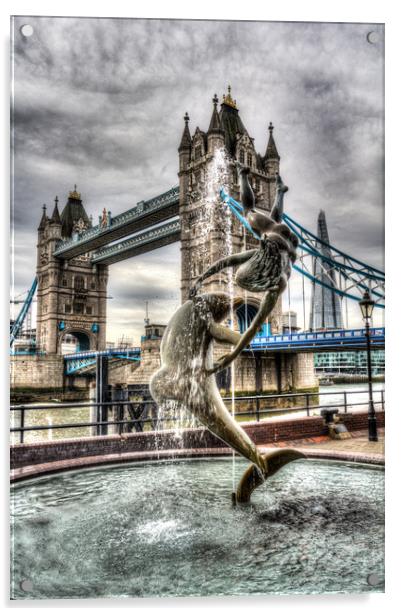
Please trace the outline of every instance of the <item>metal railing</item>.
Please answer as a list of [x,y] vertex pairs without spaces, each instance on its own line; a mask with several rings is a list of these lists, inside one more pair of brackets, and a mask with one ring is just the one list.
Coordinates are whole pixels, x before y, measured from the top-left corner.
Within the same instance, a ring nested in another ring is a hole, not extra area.
[[[10,433],[19,433],[19,442],[24,443],[25,432],[61,429],[82,428],[91,428],[96,429],[96,436],[108,435],[108,426],[118,426],[118,433],[130,432],[134,429],[138,432],[143,432],[144,427],[150,423],[152,430],[161,431],[166,430],[165,425],[181,419],[175,416],[155,417],[124,418],[125,407],[143,407],[140,416],[147,409],[156,407],[155,402],[149,400],[116,400],[104,402],[64,403],[53,405],[11,405],[10,412],[20,412],[19,426],[10,426]],[[240,396],[235,399],[236,403],[247,402],[254,403],[253,408],[243,411],[236,411],[235,415],[236,419],[245,418],[255,418],[257,422],[272,414],[288,414],[305,411],[308,418],[315,411],[329,408],[342,409],[345,414],[355,407],[367,406],[367,401],[357,402],[350,401],[350,396],[357,394],[369,394],[365,389],[349,392],[345,391],[327,392],[310,392],[287,394],[279,394],[248,396]],[[45,425],[26,425],[26,412],[56,409],[79,409],[86,408],[91,409],[104,407],[104,415],[107,420],[101,420]],[[291,399],[301,398],[305,404],[300,406],[278,407],[262,407],[269,401]],[[316,398],[328,395],[342,395],[342,402],[333,404],[315,404]],[[384,390],[377,390],[373,392],[376,410],[380,409],[384,411],[385,405]],[[109,420],[109,412],[113,410],[118,419]],[[223,401],[231,401],[231,397],[226,397]]]

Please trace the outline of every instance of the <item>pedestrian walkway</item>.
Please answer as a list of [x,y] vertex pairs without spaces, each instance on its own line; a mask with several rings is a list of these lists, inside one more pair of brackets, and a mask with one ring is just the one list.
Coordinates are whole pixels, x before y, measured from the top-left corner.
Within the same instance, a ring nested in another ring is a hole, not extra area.
[[[369,441],[367,431],[351,432],[352,438],[343,440],[334,440],[327,436],[322,436],[307,438],[300,440],[282,441],[274,443],[273,447],[293,447],[301,450],[309,457],[324,457],[329,456],[335,459],[346,459],[352,461],[368,462],[375,463],[384,464],[384,429],[379,429],[378,434],[379,440],[376,442]],[[263,449],[272,449],[272,444],[268,443]]]

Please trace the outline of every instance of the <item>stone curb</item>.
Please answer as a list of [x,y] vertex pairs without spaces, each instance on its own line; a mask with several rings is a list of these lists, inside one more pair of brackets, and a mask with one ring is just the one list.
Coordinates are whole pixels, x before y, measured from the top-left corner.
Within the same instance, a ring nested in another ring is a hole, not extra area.
[[[160,451],[132,452],[78,458],[33,465],[15,469],[10,472],[10,479],[11,483],[49,474],[104,465],[141,461],[151,461],[188,458],[227,456],[232,453],[229,447],[219,448],[180,449]],[[313,449],[309,447],[297,448],[309,458],[365,463],[384,466],[385,460],[384,455],[317,449]],[[260,447],[264,452],[277,447]],[[281,447],[286,445],[280,443]]]

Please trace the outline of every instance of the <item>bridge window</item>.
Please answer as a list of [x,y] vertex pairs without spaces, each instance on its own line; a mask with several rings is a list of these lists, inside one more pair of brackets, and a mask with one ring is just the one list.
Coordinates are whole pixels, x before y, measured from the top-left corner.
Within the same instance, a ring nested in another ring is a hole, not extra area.
[[92,306],[87,306],[86,309],[86,314],[88,315],[92,315]]
[[248,153],[247,156],[247,164],[250,168],[252,165],[252,154]]
[[74,303],[73,307],[74,313],[79,314],[83,314],[83,304],[81,303]]
[[75,276],[74,281],[74,289],[80,291],[85,289],[85,280],[83,276]]
[[260,190],[260,180],[258,177],[255,182],[255,187],[257,194]]
[[199,160],[201,158],[202,154],[202,147],[199,145],[195,147],[195,154],[194,156],[195,160]]
[[65,304],[65,310],[64,308],[65,313],[71,313],[71,305],[69,304]]
[[245,162],[245,154],[244,150],[241,149],[239,153],[239,160],[241,164],[244,164]]
[[62,280],[62,286],[66,287],[67,285],[67,280],[68,279],[64,278]]
[[91,283],[91,289],[96,289],[96,283],[97,282],[93,281]]
[[256,307],[250,304],[242,304],[236,311],[237,320],[240,332],[243,333],[249,326],[253,319],[256,315],[257,311]]
[[82,351],[86,351],[90,349],[90,343],[88,335],[81,332],[71,332],[64,335],[61,339],[60,343],[61,349],[61,353],[64,354],[78,352]]

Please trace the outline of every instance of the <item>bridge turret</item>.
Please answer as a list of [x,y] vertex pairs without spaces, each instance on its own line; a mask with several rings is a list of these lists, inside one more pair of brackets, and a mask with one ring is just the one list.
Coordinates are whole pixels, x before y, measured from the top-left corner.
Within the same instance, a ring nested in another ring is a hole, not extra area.
[[50,354],[62,354],[63,341],[66,336],[73,336],[78,340],[81,350],[90,349],[101,350],[105,348],[108,265],[92,265],[90,251],[67,260],[54,255],[59,240],[83,231],[92,224],[83,206],[80,194],[74,186],[61,215],[59,213],[57,196],[51,218],[48,218],[44,209],[38,231],[37,258],[37,343],[40,350]]
[[224,148],[224,132],[222,128],[220,117],[217,108],[218,102],[218,98],[216,93],[213,98],[213,110],[207,134],[207,149],[208,153],[212,154],[216,149],[220,149]]
[[268,142],[265,154],[263,161],[265,170],[269,175],[274,176],[279,172],[279,163],[280,159],[273,135],[274,126],[271,121],[268,128],[269,134]]
[[52,216],[49,220],[49,229],[48,233],[50,238],[58,240],[61,239],[62,224],[58,208],[58,198],[56,195],[55,200],[55,204]]
[[188,124],[190,119],[187,111],[184,116],[184,120],[185,124],[184,129],[181,140],[178,150],[179,154],[180,170],[181,171],[185,170],[190,159],[191,153],[191,147],[192,141],[190,133]]
[[74,190],[69,192],[69,196],[66,204],[61,214],[61,233],[63,238],[70,238],[74,232],[80,233],[91,226],[91,222],[86,212],[82,202],[81,195],[77,190],[77,186],[75,184]]
[[48,222],[48,218],[46,212],[46,204],[43,204],[42,209],[42,216],[39,225],[38,230],[39,232],[43,232],[43,231],[46,226]]

